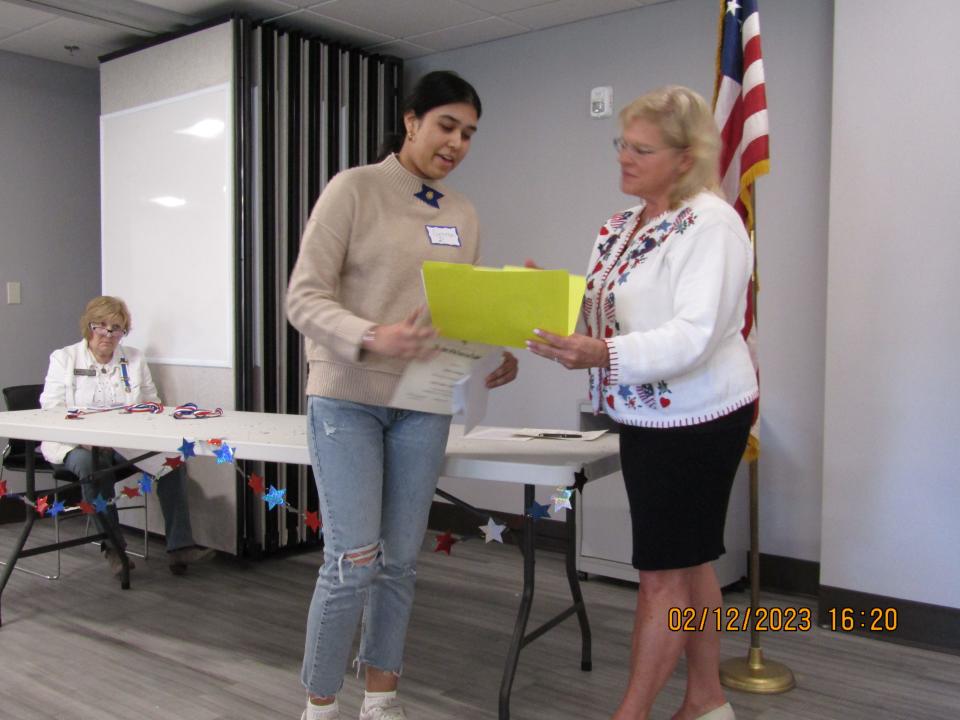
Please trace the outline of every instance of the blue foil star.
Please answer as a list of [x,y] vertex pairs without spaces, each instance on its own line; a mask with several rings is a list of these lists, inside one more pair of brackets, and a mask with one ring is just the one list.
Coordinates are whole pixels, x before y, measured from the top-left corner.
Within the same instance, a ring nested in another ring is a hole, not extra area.
[[47,511],[47,514],[52,517],[55,517],[66,509],[62,501],[57,500]]
[[195,442],[190,442],[185,438],[183,438],[183,443],[178,449],[183,456],[185,460],[191,457],[196,456],[195,447]]
[[527,514],[535,521],[544,518],[550,518],[549,511],[549,505],[541,505],[534,500],[531,506],[527,510]]
[[94,499],[93,503],[95,510],[99,513],[105,512],[108,506],[107,502],[101,494],[97,494],[99,495]]
[[232,463],[234,460],[234,449],[225,442],[222,442],[219,448],[214,453],[217,459],[217,464],[221,464]]
[[142,493],[146,495],[152,492],[152,478],[147,472],[143,472],[141,477],[139,481],[139,486]]
[[414,194],[415,197],[432,207],[439,209],[439,200],[445,195],[437,190],[426,185],[427,184],[422,184],[422,188],[419,192]]
[[268,503],[268,508],[271,510],[278,506],[282,506],[286,504],[285,495],[287,489],[279,490],[271,485],[269,488],[269,492],[263,496],[264,501]]

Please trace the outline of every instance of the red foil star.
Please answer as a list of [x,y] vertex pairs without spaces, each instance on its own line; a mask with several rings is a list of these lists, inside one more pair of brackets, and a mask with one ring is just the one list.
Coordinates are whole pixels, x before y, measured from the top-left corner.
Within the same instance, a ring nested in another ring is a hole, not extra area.
[[444,552],[449,555],[451,554],[451,548],[457,541],[449,531],[436,536],[436,547],[434,548],[434,552]]
[[169,467],[174,470],[184,463],[179,455],[177,456],[167,457],[162,465]]
[[44,496],[37,499],[36,504],[36,509],[39,516],[42,517],[48,509],[49,505],[48,496]]
[[79,504],[79,506],[83,514],[87,515],[91,515],[95,514],[95,509],[93,505],[83,499]]
[[134,487],[124,486],[121,490],[122,494],[128,498],[132,498],[136,497],[140,495],[140,491],[138,487]]
[[7,493],[8,492],[7,485],[7,481],[0,481],[0,498],[4,497]]
[[264,478],[252,472],[247,483],[257,497],[265,494],[265,483]]
[[306,511],[304,514],[304,522],[309,528],[315,532],[319,532],[321,525],[321,521],[317,512],[313,511]]

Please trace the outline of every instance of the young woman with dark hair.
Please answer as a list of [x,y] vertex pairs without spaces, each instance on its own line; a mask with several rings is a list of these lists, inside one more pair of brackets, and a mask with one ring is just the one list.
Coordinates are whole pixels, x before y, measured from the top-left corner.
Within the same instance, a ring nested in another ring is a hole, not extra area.
[[[478,257],[478,222],[469,199],[440,183],[467,156],[482,108],[474,87],[452,72],[431,72],[417,84],[403,108],[405,132],[397,149],[378,163],[341,172],[327,185],[310,216],[289,286],[286,309],[290,322],[305,336],[308,361],[308,439],[324,525],[324,559],[309,612],[302,680],[310,697],[301,720],[331,720],[340,716],[337,700],[357,625],[364,618],[357,664],[365,667],[366,692],[360,720],[402,720],[405,716],[396,696],[406,631],[414,595],[415,569],[447,440],[450,416],[390,408],[388,402],[408,361],[430,356],[435,330],[421,322],[425,302],[420,273],[424,260],[475,263]],[[515,356],[505,352],[502,365],[485,379],[490,388],[512,381],[518,372]]]

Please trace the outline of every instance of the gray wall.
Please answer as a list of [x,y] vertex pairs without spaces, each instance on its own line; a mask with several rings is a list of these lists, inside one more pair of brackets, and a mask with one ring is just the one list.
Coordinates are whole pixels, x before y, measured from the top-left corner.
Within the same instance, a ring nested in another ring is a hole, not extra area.
[[[542,265],[583,273],[595,231],[611,213],[636,202],[618,191],[618,168],[610,140],[619,133],[615,113],[640,93],[666,83],[685,84],[712,98],[716,44],[717,3],[713,0],[677,0],[407,62],[408,82],[432,69],[453,68],[477,86],[485,110],[469,157],[449,180],[474,200],[482,221],[482,263],[492,265],[518,262],[529,256]],[[772,136],[772,174],[760,180],[758,223],[760,355],[762,391],[761,551],[813,561],[819,560],[828,197],[833,3],[828,0],[764,0],[761,17]],[[577,401],[586,396],[585,373],[572,373],[522,351],[519,382],[492,394],[488,424],[577,427]],[[505,488],[455,488],[485,507],[515,511],[517,499]],[[598,85],[614,86],[615,117],[599,120],[588,118],[589,90]]]
[[922,13],[907,12],[892,0],[849,0],[837,3],[835,71],[831,197],[824,462],[822,583],[829,586],[960,608],[957,550],[960,545],[960,444],[960,387],[956,370],[960,344],[960,293],[957,288],[960,246],[952,210],[960,205],[960,189],[956,177],[960,156],[956,140],[956,120],[960,115],[960,85],[956,71],[960,56],[955,30],[960,22],[960,6],[951,0],[927,0]]
[[[0,259],[0,387],[43,382],[50,351],[80,339],[77,323],[85,302],[100,292],[98,121],[99,103],[98,73],[92,70],[0,51]],[[19,281],[22,285],[22,305],[6,305],[6,282]]]

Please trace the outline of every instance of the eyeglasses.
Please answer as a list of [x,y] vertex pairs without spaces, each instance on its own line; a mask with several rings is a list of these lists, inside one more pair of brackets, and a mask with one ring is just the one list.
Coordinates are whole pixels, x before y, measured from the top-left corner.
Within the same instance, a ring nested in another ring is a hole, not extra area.
[[109,327],[102,323],[90,323],[89,326],[90,331],[95,334],[101,336],[118,336],[122,337],[127,334],[127,330],[118,325],[114,325]]
[[627,151],[632,157],[645,158],[663,150],[672,149],[670,148],[661,148],[639,147],[626,142],[621,136],[613,139],[613,146],[618,153]]

